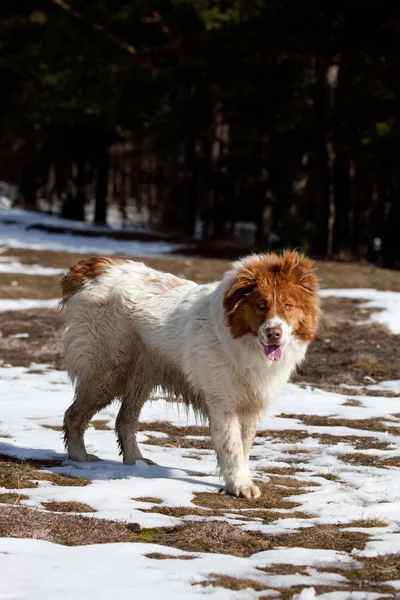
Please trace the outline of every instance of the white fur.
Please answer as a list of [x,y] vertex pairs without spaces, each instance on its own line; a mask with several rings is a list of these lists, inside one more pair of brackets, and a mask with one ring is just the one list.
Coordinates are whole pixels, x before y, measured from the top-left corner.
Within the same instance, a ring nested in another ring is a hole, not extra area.
[[266,358],[262,344],[265,334],[265,327],[260,328],[259,338],[249,334],[233,340],[223,306],[224,295],[233,283],[241,263],[236,263],[219,283],[201,285],[179,279],[180,286],[160,292],[160,282],[178,282],[174,276],[153,270],[140,263],[129,261],[110,266],[104,274],[88,281],[68,302],[65,309],[65,355],[69,374],[76,383],[76,399],[66,415],[66,440],[72,457],[79,460],[90,460],[83,446],[83,435],[71,434],[78,420],[77,411],[82,411],[89,395],[93,395],[89,417],[118,395],[123,401],[117,428],[125,462],[134,462],[142,457],[136,443],[135,430],[141,406],[156,385],[164,385],[169,393],[180,394],[209,420],[211,433],[221,472],[229,492],[247,497],[257,497],[260,491],[251,481],[248,465],[249,454],[256,430],[262,416],[279,393],[297,364],[304,358],[307,344],[294,337],[285,322],[279,322],[284,332],[285,349],[281,361],[271,361]]

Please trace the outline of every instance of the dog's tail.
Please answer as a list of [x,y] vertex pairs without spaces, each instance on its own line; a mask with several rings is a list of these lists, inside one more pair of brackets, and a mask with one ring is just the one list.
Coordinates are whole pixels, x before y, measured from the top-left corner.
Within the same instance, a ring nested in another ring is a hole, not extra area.
[[81,289],[85,282],[102,274],[113,265],[126,262],[124,259],[111,257],[92,257],[92,258],[80,261],[71,267],[69,271],[65,275],[60,282],[61,292],[60,308],[64,308],[72,296]]

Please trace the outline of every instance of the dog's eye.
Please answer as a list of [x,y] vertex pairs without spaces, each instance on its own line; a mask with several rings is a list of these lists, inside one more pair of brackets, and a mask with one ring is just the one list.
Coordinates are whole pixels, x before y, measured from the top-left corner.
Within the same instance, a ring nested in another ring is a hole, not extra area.
[[259,309],[264,310],[266,309],[266,304],[264,303],[260,303],[257,305]]
[[290,310],[292,307],[292,305],[287,303],[284,305],[285,310]]

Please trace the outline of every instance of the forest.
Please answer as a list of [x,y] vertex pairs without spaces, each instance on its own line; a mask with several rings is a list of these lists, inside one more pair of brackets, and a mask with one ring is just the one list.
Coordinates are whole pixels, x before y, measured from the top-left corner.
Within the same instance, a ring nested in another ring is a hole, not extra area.
[[241,225],[253,224],[253,249],[296,247],[320,258],[372,260],[390,268],[400,267],[400,12],[394,3],[373,1],[213,0],[15,0],[0,4],[0,180],[15,187],[14,205],[37,210],[40,198],[46,200],[50,210],[70,219],[85,220],[85,206],[94,201],[94,223],[106,224],[109,204],[116,203],[123,218],[132,206],[142,217],[142,222],[153,229],[208,242],[234,242]]

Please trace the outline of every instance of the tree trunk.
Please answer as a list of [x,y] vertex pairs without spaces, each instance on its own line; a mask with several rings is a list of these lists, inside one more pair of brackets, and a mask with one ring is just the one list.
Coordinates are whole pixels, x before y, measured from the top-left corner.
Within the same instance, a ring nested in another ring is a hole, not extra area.
[[36,208],[37,200],[36,164],[36,135],[34,130],[27,130],[27,134],[24,147],[23,163],[20,189],[24,204],[28,208],[32,209]]
[[106,145],[98,151],[96,158],[96,170],[95,203],[95,217],[94,221],[96,225],[105,225],[107,220],[107,195],[108,187],[109,165],[109,158]]

